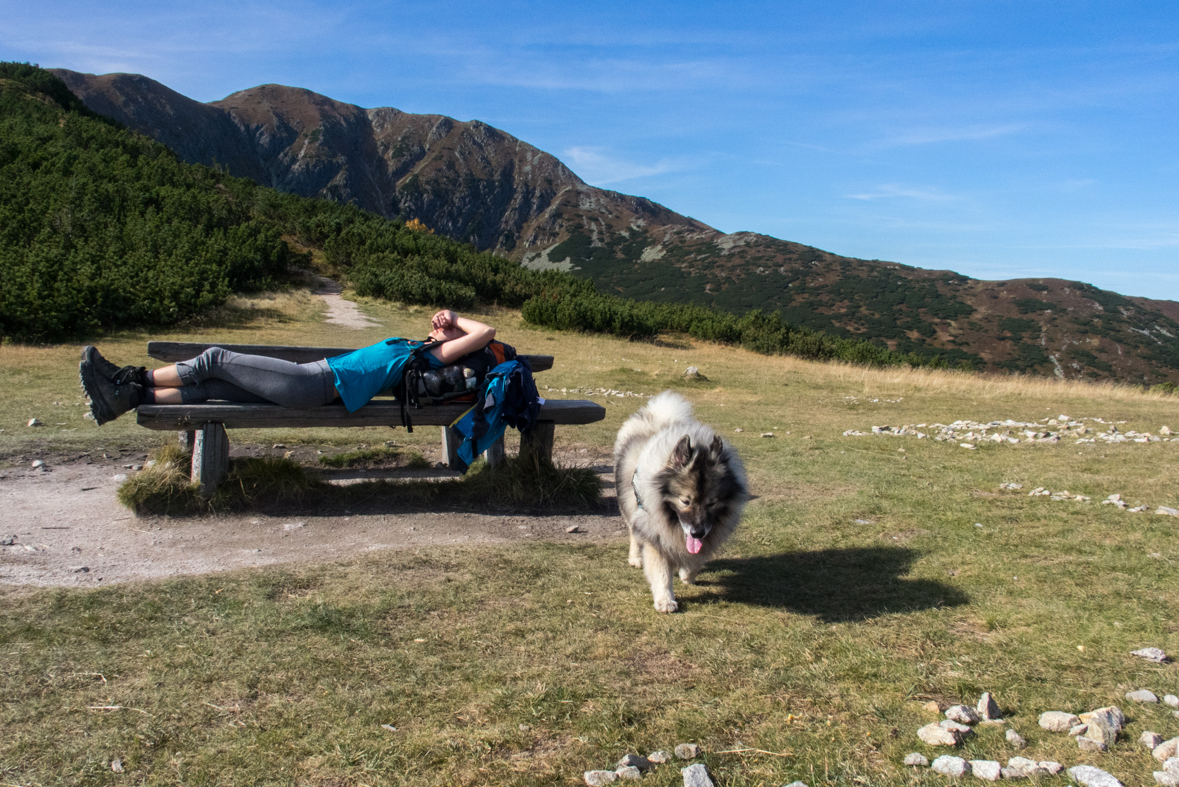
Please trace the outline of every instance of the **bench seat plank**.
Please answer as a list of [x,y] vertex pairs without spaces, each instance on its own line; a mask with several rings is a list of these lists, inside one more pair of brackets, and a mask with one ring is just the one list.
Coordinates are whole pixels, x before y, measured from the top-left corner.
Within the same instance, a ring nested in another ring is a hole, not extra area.
[[[238,353],[257,355],[291,361],[297,363],[309,363],[352,352],[357,348],[308,347],[292,346],[228,344],[151,341],[148,344],[148,355],[154,359],[170,363],[191,359],[210,347],[218,347]],[[553,365],[553,355],[539,355],[521,354],[517,357],[527,358],[534,373],[551,369]]]
[[[400,407],[398,402],[373,400],[355,413],[349,413],[341,403],[306,409],[292,409],[269,404],[219,402],[185,405],[141,405],[137,411],[137,424],[153,430],[183,431],[195,429],[206,423],[221,423],[227,428],[288,428],[401,426]],[[605,419],[605,407],[587,400],[548,400],[541,406],[538,421],[564,425],[577,425],[597,422]],[[449,425],[470,408],[471,404],[441,404],[408,410],[414,425]]]

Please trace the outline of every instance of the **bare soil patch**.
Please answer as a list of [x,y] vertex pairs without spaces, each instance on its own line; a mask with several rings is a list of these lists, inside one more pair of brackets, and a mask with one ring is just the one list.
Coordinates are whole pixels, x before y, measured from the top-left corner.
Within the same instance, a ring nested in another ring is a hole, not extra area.
[[[526,512],[484,512],[443,506],[432,510],[400,509],[360,501],[350,510],[324,510],[314,503],[281,511],[231,513],[188,518],[137,516],[116,501],[115,494],[121,480],[145,460],[144,453],[94,455],[49,457],[39,469],[26,464],[0,469],[0,541],[13,541],[0,546],[0,584],[41,586],[96,586],[286,563],[334,561],[377,550],[463,544],[488,544],[541,540],[575,543],[624,539],[626,531],[613,505],[613,478],[609,455],[586,456],[602,479],[607,505],[592,512],[561,514]],[[337,484],[385,477],[445,477],[449,471],[402,471],[323,470],[324,477]],[[256,455],[270,446],[235,446],[234,454]]]

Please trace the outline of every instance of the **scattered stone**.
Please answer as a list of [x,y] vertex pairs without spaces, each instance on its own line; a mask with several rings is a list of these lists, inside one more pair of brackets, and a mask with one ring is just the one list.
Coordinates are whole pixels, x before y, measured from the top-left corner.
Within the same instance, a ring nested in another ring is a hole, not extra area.
[[1008,729],[1005,735],[1006,741],[1018,749],[1024,749],[1027,745],[1027,741],[1017,732],[1013,729]]
[[1179,736],[1166,741],[1162,743],[1152,751],[1152,755],[1160,762],[1165,762],[1169,759],[1179,756]]
[[1137,656],[1151,662],[1162,663],[1168,661],[1169,657],[1164,651],[1156,647],[1149,647],[1130,652],[1130,655]]
[[785,785],[785,787],[808,787],[808,785],[800,780],[796,780],[788,785]]
[[1164,771],[1154,771],[1153,774],[1155,781],[1161,787],[1179,787],[1179,774],[1168,773]]
[[1166,773],[1179,775],[1179,757],[1172,757],[1165,761],[1163,769]]
[[111,770],[116,773],[123,773],[125,768],[121,759],[115,759],[111,761]]
[[518,724],[518,728],[520,732],[527,732],[531,730],[531,726],[526,724]]
[[1083,787],[1123,787],[1122,783],[1105,771],[1089,765],[1079,765],[1068,769],[1068,774]]
[[652,752],[647,755],[647,759],[650,763],[661,764],[668,762],[671,760],[672,755],[665,751],[658,751]]
[[924,710],[935,713],[940,713],[941,711],[940,707],[936,701],[930,701],[921,706]]
[[1172,432],[1169,427],[1164,425],[1159,430],[1159,434],[1163,436],[1171,436]]
[[89,573],[90,569],[88,566],[77,566],[69,569],[72,573]]
[[945,746],[956,746],[960,741],[960,736],[957,732],[943,728],[938,723],[931,723],[919,729],[917,733],[920,740],[929,745],[934,746],[944,745]]
[[[1118,707],[1109,706],[1081,714],[1080,718],[1081,722],[1088,725],[1088,730],[1077,740],[1088,739],[1100,742],[1107,748],[1114,745],[1118,733],[1124,725],[1126,720],[1124,715]],[[1083,743],[1081,748],[1085,748]]]
[[697,366],[688,366],[683,373],[683,377],[687,379],[707,381],[707,379],[699,370]]
[[1152,751],[1160,745],[1164,740],[1162,736],[1157,733],[1149,731],[1144,731],[1139,738],[1139,742],[1143,744],[1146,748]]
[[16,542],[17,536],[13,535],[14,536],[5,536],[0,539],[0,546],[13,546]]
[[1040,763],[1026,758],[1026,756],[1015,756],[1007,761],[1007,767],[1003,769],[1003,779],[1029,779],[1033,776],[1040,776],[1047,775],[1049,769],[1040,767]]
[[976,450],[976,446],[972,444],[963,442],[958,445],[963,448],[971,450]]
[[1129,692],[1125,695],[1126,699],[1138,702],[1149,703],[1156,703],[1159,701],[1157,696],[1151,691],[1144,689]]
[[1038,764],[1039,768],[1046,770],[1049,775],[1058,775],[1064,768],[1063,764],[1053,761],[1040,761]]
[[904,757],[903,764],[908,766],[925,767],[929,767],[929,760],[923,755],[917,752],[913,752]]
[[651,761],[647,758],[637,754],[628,753],[618,761],[615,766],[616,770],[626,767],[634,767],[640,770],[645,771],[651,769]]
[[292,531],[304,528],[305,526],[305,522],[296,522],[292,523],[286,523],[282,526],[284,531]]
[[947,776],[958,777],[966,775],[971,772],[971,764],[962,758],[950,755],[942,755],[934,760],[931,764],[931,769],[936,772]]
[[984,692],[978,702],[976,710],[979,717],[984,720],[990,721],[995,720],[999,720],[1003,718],[1000,708],[990,692]]
[[573,534],[581,532],[579,526],[575,525],[568,527],[565,531],[566,533]]
[[1088,729],[1088,724],[1078,724],[1071,728],[1067,733],[1072,737],[1076,737],[1084,734]]
[[616,781],[618,777],[614,771],[601,770],[585,771],[583,777],[585,782],[588,787],[603,787]]
[[1165,506],[1160,506],[1155,512],[1156,515],[1167,515],[1177,517],[1179,517],[1179,509]]
[[737,428],[735,428],[734,431],[736,433],[742,433],[743,431],[743,429],[739,427]]
[[705,765],[698,763],[681,769],[684,787],[716,787],[708,773]]
[[1039,726],[1049,731],[1056,732],[1066,732],[1081,722],[1075,714],[1057,711],[1049,711],[1042,714],[1039,719]]
[[1175,708],[1179,708],[1179,696],[1168,694],[1163,697],[1163,702],[1168,705]]
[[674,750],[676,757],[683,759],[694,759],[700,755],[700,750],[698,745],[693,743],[684,743],[676,746]]
[[1086,751],[1104,752],[1108,751],[1109,745],[1102,740],[1085,736],[1084,734],[1076,737],[1077,744],[1081,750]]
[[1002,766],[998,761],[976,760],[971,760],[969,763],[971,774],[981,779],[991,781],[998,781],[1001,777]]
[[776,436],[771,432],[760,433],[760,438],[773,438]]
[[34,469],[40,468],[44,466],[45,462],[39,459],[32,461],[31,466]]
[[31,418],[27,423],[27,427],[38,427],[43,426],[43,423],[36,418]]
[[962,739],[973,732],[970,726],[948,719],[939,722],[939,727],[958,734]]
[[615,772],[619,779],[626,780],[634,780],[642,778],[642,774],[639,768],[632,766],[618,767]]
[[953,721],[968,725],[977,723],[979,720],[979,715],[974,709],[964,705],[953,705],[945,711],[945,716],[949,719]]
[[112,480],[118,483],[121,483],[127,480],[127,474],[117,474],[112,476]]

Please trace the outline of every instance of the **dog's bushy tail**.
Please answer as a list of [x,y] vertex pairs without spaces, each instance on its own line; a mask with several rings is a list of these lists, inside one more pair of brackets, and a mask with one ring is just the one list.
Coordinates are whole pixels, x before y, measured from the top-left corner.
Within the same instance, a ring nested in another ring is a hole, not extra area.
[[691,420],[692,416],[692,406],[688,401],[675,392],[667,390],[651,398],[646,407],[650,421],[656,432],[671,424]]

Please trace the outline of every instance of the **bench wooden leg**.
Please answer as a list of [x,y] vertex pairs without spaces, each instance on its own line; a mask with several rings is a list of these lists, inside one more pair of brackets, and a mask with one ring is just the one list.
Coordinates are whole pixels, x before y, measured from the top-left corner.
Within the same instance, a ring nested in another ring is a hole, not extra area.
[[487,462],[490,467],[495,468],[501,466],[505,460],[505,450],[503,436],[488,447],[484,454]]
[[552,461],[552,453],[554,441],[555,427],[553,422],[538,422],[533,425],[532,429],[521,433],[521,451],[530,450],[534,452],[539,456],[550,462]]
[[446,426],[442,426],[442,444],[444,459],[447,466],[452,469],[456,469],[462,464],[458,457],[458,451],[463,441],[462,434],[457,430]]
[[227,433],[221,423],[210,423],[195,431],[193,446],[191,473],[191,482],[199,484],[201,497],[209,498],[228,472],[229,460],[229,449]]
[[196,430],[187,430],[178,432],[179,447],[191,457],[194,451]]

